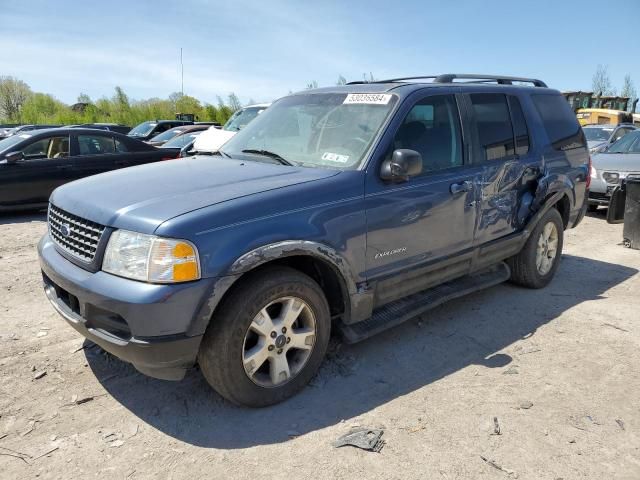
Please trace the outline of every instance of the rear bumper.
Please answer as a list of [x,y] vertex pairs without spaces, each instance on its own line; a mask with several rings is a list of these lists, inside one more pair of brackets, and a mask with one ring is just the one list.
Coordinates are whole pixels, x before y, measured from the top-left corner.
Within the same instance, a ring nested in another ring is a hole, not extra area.
[[611,198],[611,194],[612,188],[610,190],[608,189],[606,193],[598,192],[589,192],[588,203],[591,205],[608,206]]
[[101,272],[91,273],[71,263],[59,254],[46,234],[38,246],[46,296],[54,308],[75,330],[107,351],[132,364],[143,373],[156,378],[178,381],[195,362],[202,335],[188,335],[189,327],[193,322],[202,299],[210,290],[213,279],[174,285],[152,285],[125,279]]

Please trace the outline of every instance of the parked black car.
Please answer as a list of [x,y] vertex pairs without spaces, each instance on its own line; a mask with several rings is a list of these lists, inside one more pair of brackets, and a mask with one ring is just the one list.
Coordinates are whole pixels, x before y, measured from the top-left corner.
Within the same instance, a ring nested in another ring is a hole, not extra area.
[[93,129],[69,128],[57,128],[18,134],[0,141],[0,211],[31,209],[46,206],[51,192],[59,186],[70,181],[96,174],[125,167],[175,158],[179,155],[180,149],[158,149],[139,141],[118,133]]
[[175,127],[194,124],[194,122],[177,120],[155,120],[144,122],[131,129],[127,136],[142,140],[148,140],[165,131]]
[[49,129],[63,126],[61,125],[47,124],[37,125],[31,124],[26,125],[22,125],[18,126],[7,132],[6,137],[34,131],[35,130]]
[[126,135],[131,131],[131,127],[122,124],[108,123],[85,123],[87,124],[73,125],[74,128],[88,128],[104,130],[111,131]]

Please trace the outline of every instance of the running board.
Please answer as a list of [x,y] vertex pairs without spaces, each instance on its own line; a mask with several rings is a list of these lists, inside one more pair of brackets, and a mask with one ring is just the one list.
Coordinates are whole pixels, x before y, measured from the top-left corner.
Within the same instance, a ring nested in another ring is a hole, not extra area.
[[473,274],[456,279],[406,297],[383,306],[375,310],[369,319],[350,325],[342,325],[340,328],[343,339],[346,343],[356,343],[383,331],[396,326],[450,300],[502,283],[510,278],[510,269],[503,261],[493,266]]

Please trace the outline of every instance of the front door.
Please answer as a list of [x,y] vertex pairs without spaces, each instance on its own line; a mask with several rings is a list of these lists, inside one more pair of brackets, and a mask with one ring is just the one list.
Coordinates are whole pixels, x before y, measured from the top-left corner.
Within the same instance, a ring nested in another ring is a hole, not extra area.
[[476,197],[475,184],[478,168],[471,166],[466,158],[458,103],[454,95],[432,95],[421,97],[404,109],[404,118],[388,141],[387,159],[395,149],[411,149],[420,153],[423,161],[423,172],[403,183],[390,184],[382,181],[378,173],[382,159],[371,165],[365,191],[367,226],[367,279],[376,286],[376,305],[380,305],[467,273],[470,269],[476,218]]
[[3,163],[0,167],[0,204],[4,207],[31,206],[46,204],[51,193],[56,187],[64,183],[69,175],[71,166],[69,156],[69,135],[52,135],[44,138],[40,138],[21,148],[24,158],[14,163]]

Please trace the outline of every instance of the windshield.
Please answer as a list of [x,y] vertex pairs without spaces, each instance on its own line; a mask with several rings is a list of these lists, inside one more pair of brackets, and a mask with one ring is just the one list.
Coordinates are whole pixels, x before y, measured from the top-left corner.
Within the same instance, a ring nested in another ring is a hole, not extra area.
[[149,134],[153,130],[158,123],[148,121],[140,124],[133,128],[128,134],[128,136],[145,136]]
[[610,128],[590,127],[583,129],[585,135],[588,141],[607,141],[611,135],[614,129]]
[[184,128],[174,128],[161,133],[153,137],[148,141],[153,142],[165,142],[171,139],[184,132]]
[[192,142],[198,136],[200,132],[196,132],[194,133],[181,135],[170,140],[165,143],[162,147],[171,148],[181,148]]
[[14,135],[6,138],[0,141],[0,153],[8,153],[11,151],[12,147],[30,137],[32,135],[24,134],[17,134],[19,135]]
[[396,95],[386,94],[363,94],[325,93],[323,94],[303,94],[286,97],[271,106],[253,122],[226,143],[223,149],[223,153],[244,158],[250,158],[243,150],[263,151],[275,154],[292,163],[319,167],[343,169],[357,169],[397,99]]
[[635,131],[627,134],[614,143],[607,151],[607,153],[640,153],[640,131]]
[[225,124],[222,129],[228,131],[232,131],[236,132],[243,128],[263,111],[268,107],[264,106],[262,107],[250,107],[239,110],[234,113]]

